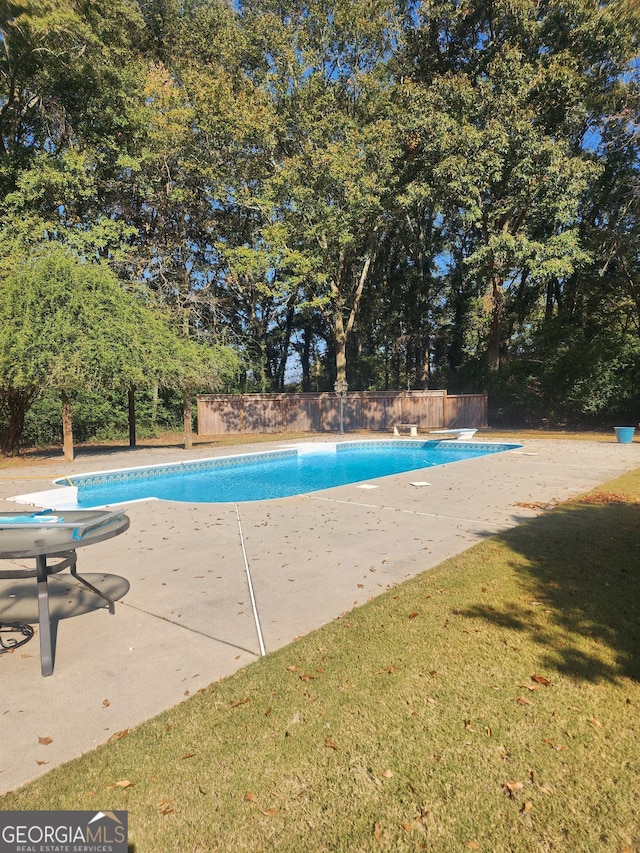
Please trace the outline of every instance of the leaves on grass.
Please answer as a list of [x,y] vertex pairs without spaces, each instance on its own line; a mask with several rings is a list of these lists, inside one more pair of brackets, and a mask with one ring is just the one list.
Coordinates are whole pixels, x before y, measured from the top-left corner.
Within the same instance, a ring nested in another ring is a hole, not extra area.
[[526,815],[530,812],[533,806],[532,802],[530,801],[526,801],[522,806],[520,810],[521,813]]
[[324,742],[326,747],[336,750],[338,749],[338,744],[332,739],[327,737]]
[[262,814],[266,816],[274,816],[278,814],[278,809],[274,808],[262,809],[258,804],[258,799],[256,795],[252,792],[247,792],[244,797],[244,800],[248,802],[255,803]]
[[125,790],[130,787],[134,787],[134,784],[128,780],[121,780],[111,785],[107,785],[107,789],[118,788]]
[[114,741],[118,740],[128,735],[130,730],[126,729],[117,732],[110,736],[107,742],[110,743]]
[[532,704],[530,700],[523,696],[520,696],[517,701],[518,704],[525,706],[531,705]]
[[588,717],[588,722],[595,728],[599,728],[603,725],[594,717],[590,717],[589,719]]
[[175,809],[171,806],[171,801],[167,799],[164,799],[159,802],[157,807],[160,813],[164,816],[169,815],[167,814],[175,813]]
[[379,841],[381,836],[382,832],[380,825],[376,822],[375,824],[374,822],[374,828],[373,830],[374,838]]
[[567,747],[566,746],[562,744],[558,744],[554,743],[551,739],[545,738],[544,741],[547,744],[557,751],[562,751],[567,749]]
[[625,504],[630,505],[639,503],[640,499],[627,495],[608,492],[596,492],[584,496],[579,499],[582,504]]
[[251,698],[247,697],[242,699],[231,702],[230,705],[231,708],[235,708],[241,706],[250,702],[250,699]]
[[409,619],[415,619],[419,614],[419,613],[415,611],[409,614]]
[[530,677],[537,683],[546,686],[553,686],[553,682],[541,675],[534,674]]
[[524,782],[518,781],[511,781],[503,784],[503,790],[508,794],[511,799],[516,792],[524,789]]
[[470,850],[476,850],[474,851],[480,850],[480,846],[478,842],[474,840],[472,840],[464,843],[464,847]]

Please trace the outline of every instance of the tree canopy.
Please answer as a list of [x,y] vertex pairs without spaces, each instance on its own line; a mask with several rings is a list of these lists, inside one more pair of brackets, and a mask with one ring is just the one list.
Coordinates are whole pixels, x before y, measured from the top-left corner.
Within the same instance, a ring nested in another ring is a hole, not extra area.
[[200,383],[209,388],[218,386],[226,371],[234,369],[233,359],[215,349],[181,337],[172,330],[167,316],[146,306],[133,294],[125,290],[105,262],[84,263],[64,248],[53,248],[34,256],[0,280],[0,407],[5,410],[7,425],[2,444],[3,453],[11,453],[19,439],[27,409],[44,390],[53,388],[65,399],[80,390],[128,389],[155,384],[190,391]]
[[[90,276],[116,275],[118,310],[145,311],[146,345],[157,338],[155,321],[184,345],[198,348],[186,356],[165,340],[153,358],[122,359],[121,314],[97,346],[80,332],[64,366],[50,363],[46,381],[119,383],[122,387],[174,382],[175,387],[209,390],[199,359],[218,361],[218,385],[239,390],[332,389],[336,382],[354,389],[441,387],[471,391],[489,390],[492,419],[578,421],[636,416],[640,403],[640,270],[639,215],[640,13],[635,0],[549,2],[422,0],[313,0],[306,2],[203,0],[18,0],[0,4],[0,281],[6,293],[24,290],[24,319],[4,305],[4,349],[29,338],[28,316],[41,294],[48,353],[73,336],[69,319],[75,310],[91,340],[91,301],[74,272],[49,296],[35,284],[71,262],[49,249],[61,245]],[[41,387],[35,355],[31,368],[24,349],[21,379],[8,359],[2,386],[29,395]]]

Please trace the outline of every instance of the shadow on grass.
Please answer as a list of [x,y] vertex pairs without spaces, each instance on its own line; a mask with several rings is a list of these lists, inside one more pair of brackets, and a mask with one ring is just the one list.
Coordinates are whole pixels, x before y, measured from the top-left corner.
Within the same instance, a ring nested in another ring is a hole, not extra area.
[[569,503],[499,537],[512,552],[513,567],[523,585],[525,594],[516,601],[499,609],[483,604],[473,605],[463,612],[467,616],[484,620],[500,627],[527,633],[531,640],[543,647],[542,662],[568,675],[596,682],[602,680],[615,681],[623,676],[640,681],[640,504],[603,496],[602,501]]

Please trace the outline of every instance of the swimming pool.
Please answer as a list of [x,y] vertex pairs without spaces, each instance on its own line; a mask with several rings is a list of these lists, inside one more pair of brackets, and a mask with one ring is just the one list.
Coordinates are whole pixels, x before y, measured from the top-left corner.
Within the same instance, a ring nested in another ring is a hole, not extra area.
[[254,501],[286,497],[386,476],[450,463],[516,448],[521,445],[450,441],[374,440],[336,443],[313,443],[272,451],[137,468],[98,472],[59,479],[54,482],[72,493],[67,499],[81,508],[91,508],[153,498],[174,501],[204,503]]

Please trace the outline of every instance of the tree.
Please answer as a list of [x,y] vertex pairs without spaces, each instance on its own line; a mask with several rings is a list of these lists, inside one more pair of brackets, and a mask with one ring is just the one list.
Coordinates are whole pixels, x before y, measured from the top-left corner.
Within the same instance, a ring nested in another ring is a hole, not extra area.
[[393,125],[393,100],[387,62],[402,28],[393,2],[356,3],[351,0],[320,0],[303,4],[243,3],[243,15],[258,39],[264,38],[262,49],[267,61],[265,84],[273,101],[275,118],[272,170],[256,203],[263,217],[260,239],[273,255],[280,255],[282,262],[277,272],[289,286],[289,292],[302,309],[320,312],[331,334],[335,352],[335,376],[342,388],[346,382],[347,341],[353,330],[374,263],[385,224],[385,213],[392,197],[396,149]]
[[478,4],[471,9],[443,1],[423,5],[420,23],[410,40],[407,68],[417,109],[413,110],[406,129],[413,146],[407,173],[412,183],[425,185],[443,217],[450,248],[441,265],[453,272],[451,261],[463,264],[461,276],[475,285],[468,290],[471,298],[482,297],[486,319],[486,363],[490,371],[497,371],[508,332],[503,325],[513,306],[520,323],[527,322],[527,311],[536,308],[550,281],[566,280],[589,259],[579,240],[579,224],[584,194],[600,168],[582,145],[596,107],[604,107],[605,93],[624,66],[625,39],[614,45],[614,38],[624,32],[624,25],[616,26],[613,13],[578,1],[567,8],[553,3],[535,7],[527,3]]
[[131,180],[122,186],[123,213],[136,230],[131,240],[132,256],[128,276],[141,279],[173,313],[183,336],[218,331],[227,321],[224,287],[228,269],[221,255],[221,247],[234,244],[242,227],[237,198],[242,181],[250,181],[261,149],[263,102],[246,71],[246,42],[231,5],[223,0],[191,0],[185,4],[166,0],[152,0],[140,3],[147,27],[148,68],[146,73],[143,117],[146,135],[136,154],[129,159]]
[[126,171],[126,151],[140,133],[138,105],[143,101],[140,57],[135,52],[142,22],[133,2],[126,0],[99,0],[90,4],[75,0],[28,0],[1,4],[0,33],[3,48],[0,58],[0,198],[3,202],[0,229],[4,256],[9,246],[32,246],[40,240],[66,242],[89,253],[106,255],[122,244],[131,231],[113,216],[111,192],[115,181]]
[[[312,0],[308,2],[197,0],[17,0],[0,4],[0,274],[11,282],[59,243],[90,270],[100,258],[109,262],[136,306],[162,306],[170,319],[145,319],[149,347],[170,325],[184,343],[168,343],[143,377],[127,376],[132,407],[138,382],[174,383],[188,406],[192,390],[226,359],[225,341],[242,351],[247,386],[264,390],[285,388],[289,355],[300,356],[303,387],[354,384],[364,387],[425,387],[436,382],[470,390],[513,379],[521,399],[548,401],[551,387],[577,411],[607,397],[592,375],[620,376],[635,359],[640,313],[638,242],[638,19],[633,0],[529,3],[525,0],[467,3],[450,0]],[[16,425],[38,386],[13,382],[4,391]]]
[[66,458],[73,457],[69,400],[78,388],[118,388],[124,390],[154,383],[174,387],[191,387],[196,379],[210,387],[216,387],[222,372],[216,365],[233,363],[229,354],[186,344],[170,330],[165,318],[145,305],[124,289],[104,262],[86,263],[62,248],[52,248],[33,257],[0,281],[0,403],[7,423],[0,448],[3,455],[13,452],[19,441],[26,411],[43,388],[57,388],[62,398]]
[[[89,263],[106,257],[143,299],[157,300],[174,310],[173,319],[183,337],[181,348],[187,349],[186,335],[204,336],[206,330],[199,310],[206,287],[208,233],[214,201],[205,189],[216,170],[203,141],[208,133],[196,122],[203,110],[207,116],[217,110],[203,107],[212,95],[203,78],[201,87],[189,97],[195,76],[193,61],[187,69],[179,63],[188,54],[183,41],[168,51],[180,72],[173,78],[156,60],[149,63],[141,51],[150,45],[137,4],[126,0],[88,4],[79,0],[9,3],[0,21],[4,52],[0,65],[0,130],[5,156],[0,162],[1,189],[4,193],[0,224],[2,247],[0,267],[10,277],[33,252],[34,245],[63,244]],[[168,384],[181,383],[189,359],[200,365],[207,379],[206,365],[219,360],[222,346],[207,353],[211,337],[189,354],[175,350]],[[145,322],[149,341],[169,334],[151,314]],[[159,352],[151,375],[158,375],[168,359]],[[21,390],[22,407],[29,405],[32,391]],[[133,414],[135,380],[129,386],[130,410]],[[213,11],[213,3],[199,3],[200,10]],[[130,440],[135,443],[135,428],[130,423]]]

